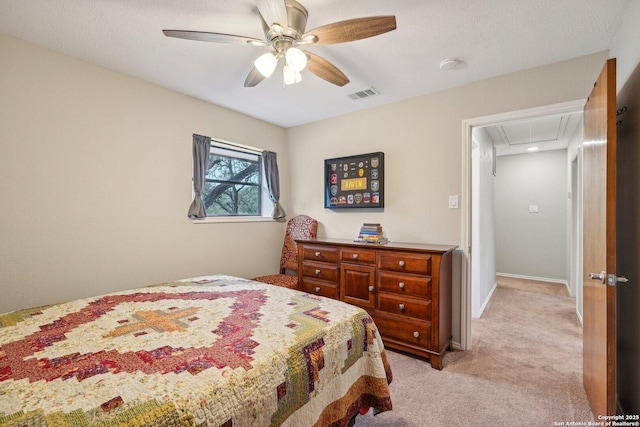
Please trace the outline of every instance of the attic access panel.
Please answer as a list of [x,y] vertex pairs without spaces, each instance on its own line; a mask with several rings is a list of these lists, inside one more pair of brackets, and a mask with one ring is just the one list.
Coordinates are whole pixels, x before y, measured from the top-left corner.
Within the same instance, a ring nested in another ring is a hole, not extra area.
[[330,209],[353,208],[384,208],[384,152],[379,152],[329,159],[324,160],[324,207]]

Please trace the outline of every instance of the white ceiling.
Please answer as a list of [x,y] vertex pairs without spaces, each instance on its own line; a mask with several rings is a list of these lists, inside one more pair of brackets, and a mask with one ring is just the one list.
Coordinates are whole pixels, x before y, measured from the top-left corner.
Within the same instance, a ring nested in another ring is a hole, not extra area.
[[[324,57],[343,71],[352,82],[340,88],[304,71],[302,83],[285,88],[276,74],[253,89],[242,86],[254,60],[269,48],[193,41],[164,37],[161,29],[177,29],[234,34],[263,39],[259,16],[252,0],[0,0],[0,31],[46,47],[284,127],[290,127],[437,91],[474,81],[609,49],[630,0],[349,0],[300,0],[309,12],[307,30],[338,21],[365,16],[396,15],[397,30],[372,38],[338,45],[310,46],[308,50]],[[382,95],[353,102],[347,95],[373,86]],[[440,62],[448,57],[463,60],[463,66],[446,72],[439,69]]]
[[495,145],[497,156],[527,153],[533,151],[545,151],[566,149],[574,136],[578,136],[582,129],[582,111],[562,114],[552,114],[538,117],[509,121],[491,126],[485,127],[488,136]]

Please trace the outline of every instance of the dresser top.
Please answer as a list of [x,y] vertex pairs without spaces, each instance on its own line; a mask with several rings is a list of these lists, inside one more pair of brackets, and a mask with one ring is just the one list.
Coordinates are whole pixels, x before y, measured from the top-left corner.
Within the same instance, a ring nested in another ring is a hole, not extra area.
[[364,243],[355,242],[351,239],[327,238],[319,237],[314,239],[297,239],[296,242],[303,243],[328,244],[329,245],[349,247],[368,248],[379,250],[392,250],[423,251],[443,253],[450,252],[458,247],[454,245],[423,244],[417,243],[389,242],[384,244]]

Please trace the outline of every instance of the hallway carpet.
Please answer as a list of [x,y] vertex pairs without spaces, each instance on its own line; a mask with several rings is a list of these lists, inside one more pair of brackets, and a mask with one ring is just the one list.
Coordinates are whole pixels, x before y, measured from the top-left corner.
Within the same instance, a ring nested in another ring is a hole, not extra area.
[[387,349],[394,379],[390,387],[394,410],[373,416],[371,412],[357,418],[355,426],[553,426],[594,421],[582,383],[582,329],[575,314],[575,300],[569,297],[503,287],[499,285],[481,318],[472,320],[472,351],[452,351],[444,357],[444,370],[433,370],[427,362]]
[[547,294],[565,296],[570,296],[566,285],[558,282],[550,282],[534,280],[522,279],[517,277],[501,276],[497,276],[496,279],[499,287],[514,289]]

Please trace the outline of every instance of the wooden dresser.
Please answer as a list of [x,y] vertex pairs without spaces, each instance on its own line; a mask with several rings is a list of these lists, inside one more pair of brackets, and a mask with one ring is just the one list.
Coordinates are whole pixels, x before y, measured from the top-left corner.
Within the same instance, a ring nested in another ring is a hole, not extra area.
[[452,300],[451,294],[452,252],[457,246],[431,245],[404,243],[391,243],[380,245],[354,243],[346,239],[317,238],[312,240],[297,240],[299,265],[298,274],[299,285],[303,291],[341,300],[366,309],[374,320],[387,347],[393,348],[429,359],[433,368],[442,369],[442,357],[450,347]]

